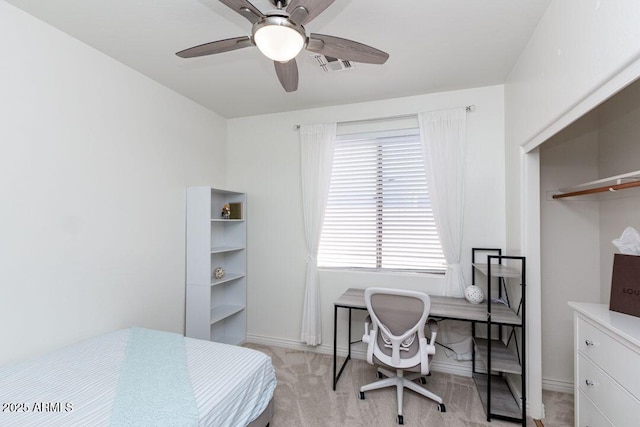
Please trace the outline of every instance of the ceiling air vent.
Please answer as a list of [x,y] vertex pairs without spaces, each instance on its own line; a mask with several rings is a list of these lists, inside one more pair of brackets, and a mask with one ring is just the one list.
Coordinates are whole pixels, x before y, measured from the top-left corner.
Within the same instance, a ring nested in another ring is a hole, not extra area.
[[349,70],[354,68],[354,64],[349,61],[323,55],[312,55],[317,61],[322,69],[326,72],[332,72]]

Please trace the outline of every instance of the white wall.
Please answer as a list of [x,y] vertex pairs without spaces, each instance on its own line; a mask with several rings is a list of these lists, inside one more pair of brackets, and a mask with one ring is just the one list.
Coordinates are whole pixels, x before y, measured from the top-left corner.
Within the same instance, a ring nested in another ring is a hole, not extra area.
[[[228,120],[228,182],[230,189],[248,193],[248,330],[250,339],[295,346],[299,344],[306,259],[301,201],[299,136],[293,125],[335,121],[339,122],[422,112],[471,105],[477,108],[467,115],[468,130],[466,190],[466,210],[463,249],[463,260],[469,281],[471,248],[475,246],[504,247],[505,236],[504,199],[504,153],[503,90],[502,85],[475,89],[418,96],[389,100],[298,111]],[[320,286],[323,328],[321,352],[332,350],[333,328],[333,302],[346,288],[378,285],[419,289],[436,293],[441,291],[442,277],[416,274],[392,275],[322,271],[320,275]]]
[[184,213],[185,186],[198,184],[225,185],[225,121],[220,117],[11,6],[0,1],[0,48],[4,57],[0,71],[0,319],[0,363],[35,355],[87,337],[135,324],[182,333],[184,314]]

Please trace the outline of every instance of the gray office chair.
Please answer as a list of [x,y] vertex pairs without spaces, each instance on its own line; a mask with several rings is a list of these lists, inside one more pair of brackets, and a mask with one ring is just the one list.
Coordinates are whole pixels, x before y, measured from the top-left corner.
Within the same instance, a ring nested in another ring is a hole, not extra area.
[[[441,398],[413,381],[419,379],[424,383],[422,376],[429,374],[429,356],[435,354],[435,340],[437,333],[437,323],[430,320],[431,340],[427,342],[424,331],[431,304],[430,297],[425,293],[406,290],[379,288],[366,288],[365,293],[365,300],[369,315],[365,324],[365,333],[362,340],[367,344],[367,361],[371,364],[379,366],[377,374],[378,378],[387,377],[373,383],[365,385],[360,388],[359,398],[364,400],[366,391],[392,386],[396,386],[398,411],[397,422],[404,425],[403,410],[403,393],[405,387],[437,402],[439,411],[446,412],[445,406]],[[405,371],[413,372],[405,376]]]

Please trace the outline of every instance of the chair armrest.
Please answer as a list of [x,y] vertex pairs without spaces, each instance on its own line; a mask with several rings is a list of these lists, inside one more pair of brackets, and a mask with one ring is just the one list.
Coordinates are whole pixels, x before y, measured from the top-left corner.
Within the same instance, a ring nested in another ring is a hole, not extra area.
[[429,374],[429,355],[435,353],[435,347],[431,345],[427,344],[426,338],[420,338],[419,342],[420,354],[420,371],[421,375],[425,375]]
[[[427,323],[431,334],[429,345],[434,346],[435,346],[438,328],[438,323],[437,321],[433,319],[429,319]],[[430,353],[435,355],[435,350],[434,349],[434,353]]]
[[369,338],[371,321],[371,317],[369,316],[366,317],[364,325],[365,329],[365,332],[362,338],[362,341],[365,343],[369,343]]
[[373,353],[375,345],[376,339],[377,330],[373,327],[371,316],[367,316],[364,324],[365,328],[365,332],[362,338],[362,342],[367,344],[367,359],[368,363],[373,364]]
[[367,362],[371,364],[374,364],[373,357],[374,349],[376,345],[376,335],[377,331],[373,328],[369,333],[368,335],[364,335],[363,338],[363,342],[367,342]]

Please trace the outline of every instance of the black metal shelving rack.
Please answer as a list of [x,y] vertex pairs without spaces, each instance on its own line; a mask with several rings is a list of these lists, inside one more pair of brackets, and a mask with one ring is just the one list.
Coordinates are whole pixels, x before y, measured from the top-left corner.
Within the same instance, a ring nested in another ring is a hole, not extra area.
[[[472,370],[475,383],[483,404],[488,421],[498,419],[521,423],[523,427],[526,426],[526,299],[526,257],[502,255],[502,249],[488,248],[472,248],[472,284],[476,286],[476,272],[485,275],[487,279],[486,299],[487,309],[487,320],[479,325],[486,325],[486,337],[476,337],[476,322],[472,322],[472,334],[474,343],[472,353]],[[508,280],[520,279],[521,297],[514,312],[509,299]],[[492,315],[492,304],[503,304],[510,308],[513,315],[499,318]],[[507,381],[508,375],[520,375],[520,399],[514,394]],[[498,299],[492,302],[492,280],[497,279],[498,289]],[[486,264],[476,263],[477,252],[486,253]],[[520,263],[519,269],[503,264],[505,262]],[[519,346],[517,331],[518,327],[521,332]],[[484,372],[478,369],[480,364],[484,365]],[[509,331],[505,341],[504,329]],[[497,334],[491,329],[497,325]]]

